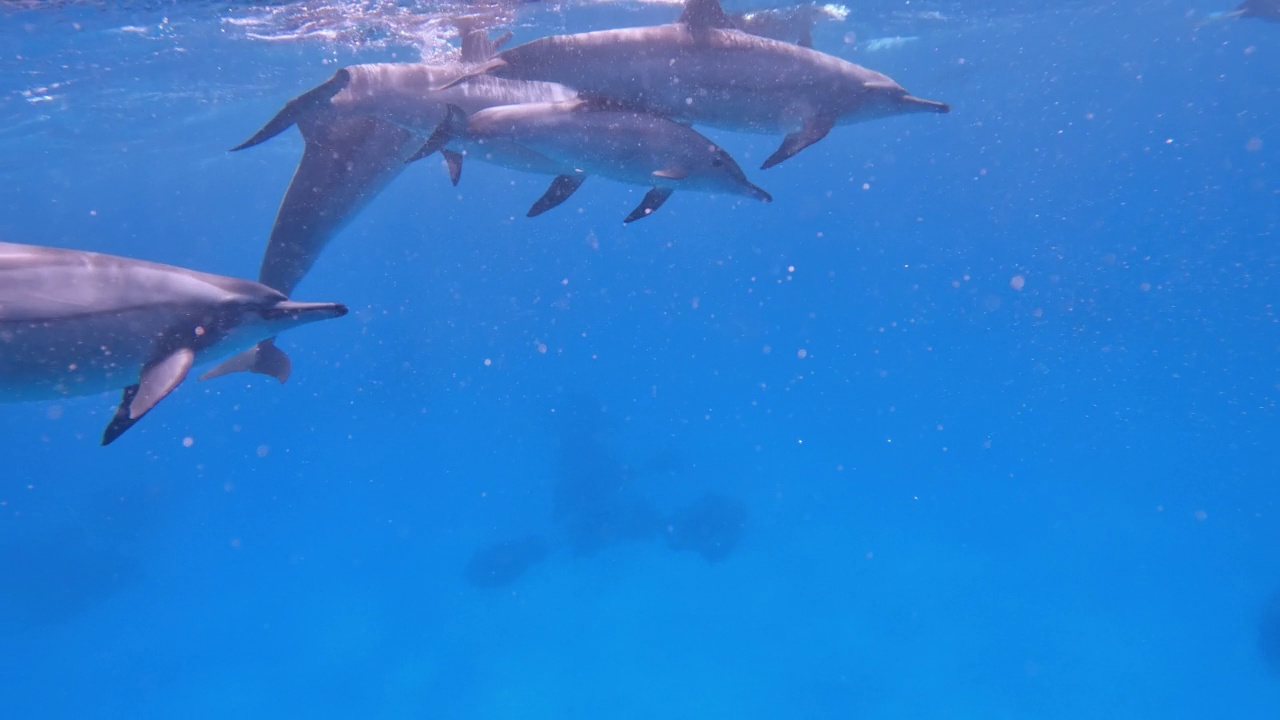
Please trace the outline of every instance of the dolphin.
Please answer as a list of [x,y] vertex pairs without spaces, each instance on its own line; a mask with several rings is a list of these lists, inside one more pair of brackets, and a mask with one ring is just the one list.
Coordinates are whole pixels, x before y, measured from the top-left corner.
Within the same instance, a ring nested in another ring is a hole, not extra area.
[[1270,22],[1280,23],[1280,0],[1244,0],[1234,9],[1230,11],[1212,13],[1199,22],[1196,27],[1202,27],[1214,23],[1227,20],[1248,18],[1259,19]]
[[837,124],[846,124],[899,114],[920,112],[945,113],[951,110],[946,103],[914,97],[892,79],[880,73],[814,50],[736,30],[716,0],[689,0],[678,23],[546,37],[500,52],[492,59],[459,76],[454,85],[483,74],[496,77],[556,82],[571,87],[586,96],[607,98],[685,122],[748,132],[787,134],[780,147],[763,163],[762,169],[774,166],[823,138]]
[[[456,77],[477,60],[493,56],[497,46],[480,30],[462,29],[461,56],[465,64],[445,66],[410,63],[363,64],[341,68],[327,81],[290,101],[254,135],[231,150],[238,151],[258,145],[297,125],[305,144],[302,157],[279,206],[260,267],[258,281],[287,295],[292,293],[330,241],[405,169],[405,163],[445,118],[450,103],[474,112],[488,106],[533,101],[569,100],[576,96],[572,90],[552,83],[508,81],[495,78],[477,78],[440,93],[435,88]],[[268,339],[207,372],[201,379],[245,371],[287,379],[289,370]],[[455,186],[461,173],[461,155],[448,147],[443,153]],[[512,154],[511,163],[523,154],[520,148],[505,148]],[[536,167],[540,158],[524,157],[525,163]]]
[[300,303],[260,283],[106,254],[0,242],[0,401],[29,401],[95,394],[123,388],[123,397],[101,440],[106,446],[131,427],[184,380],[192,366],[236,353],[280,332],[304,324],[345,315],[348,309],[339,303]]
[[588,175],[596,174],[619,181],[653,188],[623,222],[629,223],[655,212],[677,189],[731,193],[769,202],[772,196],[749,181],[735,160],[715,143],[689,127],[647,112],[619,109],[582,100],[553,103],[530,103],[487,108],[467,117],[458,106],[450,106],[449,116],[413,159],[434,153],[453,137],[462,137],[482,147],[489,141],[514,142],[555,163],[559,171],[549,190],[527,212],[531,218],[561,204],[578,189]]

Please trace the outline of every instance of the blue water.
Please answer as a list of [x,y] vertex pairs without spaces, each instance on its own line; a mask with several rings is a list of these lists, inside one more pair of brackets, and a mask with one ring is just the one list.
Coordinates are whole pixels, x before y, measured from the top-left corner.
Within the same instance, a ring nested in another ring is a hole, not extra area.
[[[898,117],[844,128],[773,170],[757,170],[779,139],[710,130],[775,202],[679,192],[652,218],[621,224],[645,190],[595,179],[563,206],[534,220],[522,216],[547,180],[473,162],[455,189],[435,159],[412,167],[336,238],[294,298],[347,302],[352,314],[283,335],[295,372],[287,385],[243,375],[184,385],[112,447],[97,445],[117,395],[0,406],[0,717],[9,718],[1264,718],[1280,717],[1280,285],[1280,26],[1247,20],[1195,29],[1211,2],[908,4],[885,0],[818,32],[818,47],[888,73],[914,93],[952,103],[952,115]],[[292,98],[346,63],[418,58],[402,41],[255,40],[230,21],[250,12],[240,5],[153,4],[0,10],[0,239],[110,252],[251,279],[303,143],[294,130],[244,153],[227,153]],[[667,514],[710,492],[742,502],[747,514],[741,541],[717,563],[653,539],[568,550],[553,507],[585,477],[612,480]],[[672,7],[522,8],[516,37],[670,20]],[[550,539],[550,555],[501,588],[475,587],[465,573],[478,549],[536,534]],[[842,40],[851,30],[860,38],[918,36],[903,46],[865,53]]]

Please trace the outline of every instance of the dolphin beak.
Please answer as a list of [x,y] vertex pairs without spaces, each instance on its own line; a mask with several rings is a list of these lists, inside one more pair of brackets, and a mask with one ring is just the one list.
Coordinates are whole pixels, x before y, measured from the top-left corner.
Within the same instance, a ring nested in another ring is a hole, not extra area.
[[768,192],[753,184],[748,183],[746,195],[750,197],[767,203],[772,201],[772,197]]
[[301,322],[311,322],[342,317],[348,313],[348,309],[345,305],[338,303],[309,303],[290,301],[283,301],[263,311],[262,316],[267,320],[276,320],[289,319]]
[[950,113],[951,108],[949,104],[942,102],[925,99],[909,95],[903,95],[900,101],[905,105],[910,106],[910,109],[920,112],[930,112],[942,114]]

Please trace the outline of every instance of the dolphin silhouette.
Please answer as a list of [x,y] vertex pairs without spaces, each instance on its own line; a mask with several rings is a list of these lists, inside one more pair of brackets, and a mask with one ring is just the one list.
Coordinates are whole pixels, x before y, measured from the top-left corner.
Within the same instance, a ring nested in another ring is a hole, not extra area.
[[[348,309],[339,303],[299,303],[260,283],[111,255],[0,242],[0,401],[40,400],[99,393],[124,388],[123,397],[101,440],[103,445],[113,442],[182,382],[194,365],[227,356],[292,327],[345,315]],[[282,351],[272,346],[273,351],[288,362]]]
[[492,141],[511,142],[529,149],[556,165],[558,173],[549,190],[527,212],[532,218],[562,203],[579,188],[587,176],[596,174],[622,182],[651,187],[641,204],[623,221],[629,223],[655,212],[677,188],[730,193],[770,202],[771,195],[749,181],[735,160],[715,143],[689,127],[650,113],[620,109],[581,100],[553,103],[528,103],[487,108],[467,117],[458,106],[450,106],[449,116],[412,160],[434,153],[453,137],[463,137],[482,148]]
[[717,0],[688,0],[678,23],[546,37],[503,51],[459,77],[452,84],[462,83],[482,74],[510,79],[551,81],[571,87],[586,96],[607,98],[678,120],[739,131],[787,134],[782,144],[761,166],[768,169],[823,138],[837,124],[846,124],[906,113],[947,113],[951,108],[945,103],[917,98],[883,74],[815,50],[743,32],[726,16]]
[[1234,19],[1251,18],[1280,23],[1280,0],[1244,0],[1234,10],[1223,12],[1211,13],[1198,23],[1196,27],[1202,27],[1217,22]]

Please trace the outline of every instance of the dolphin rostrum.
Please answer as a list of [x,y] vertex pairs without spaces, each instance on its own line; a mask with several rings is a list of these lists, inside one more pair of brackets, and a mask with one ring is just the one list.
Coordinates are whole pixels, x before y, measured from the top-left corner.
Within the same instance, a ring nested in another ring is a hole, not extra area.
[[194,365],[236,353],[280,332],[306,323],[343,316],[348,310],[339,303],[299,303],[260,283],[111,255],[0,242],[0,401],[28,401],[94,394],[124,388],[123,397],[101,440],[103,445],[113,442],[182,382]]
[[641,203],[624,221],[629,223],[655,212],[676,189],[731,193],[769,202],[770,195],[749,181],[735,160],[715,143],[689,127],[647,112],[619,109],[582,100],[553,103],[529,103],[488,108],[467,116],[458,106],[451,106],[448,118],[413,159],[431,154],[459,136],[482,149],[490,142],[514,143],[531,150],[555,165],[558,175],[547,192],[527,213],[532,218],[562,203],[577,190],[589,174],[652,188]]
[[915,97],[887,76],[836,57],[803,47],[736,30],[717,0],[689,0],[678,23],[546,37],[504,51],[454,81],[460,84],[480,74],[512,79],[551,81],[572,87],[585,96],[606,98],[634,107],[641,107],[676,120],[756,133],[787,133],[782,145],[761,166],[770,168],[824,137],[836,125],[914,112],[946,113],[951,109],[944,103]]

